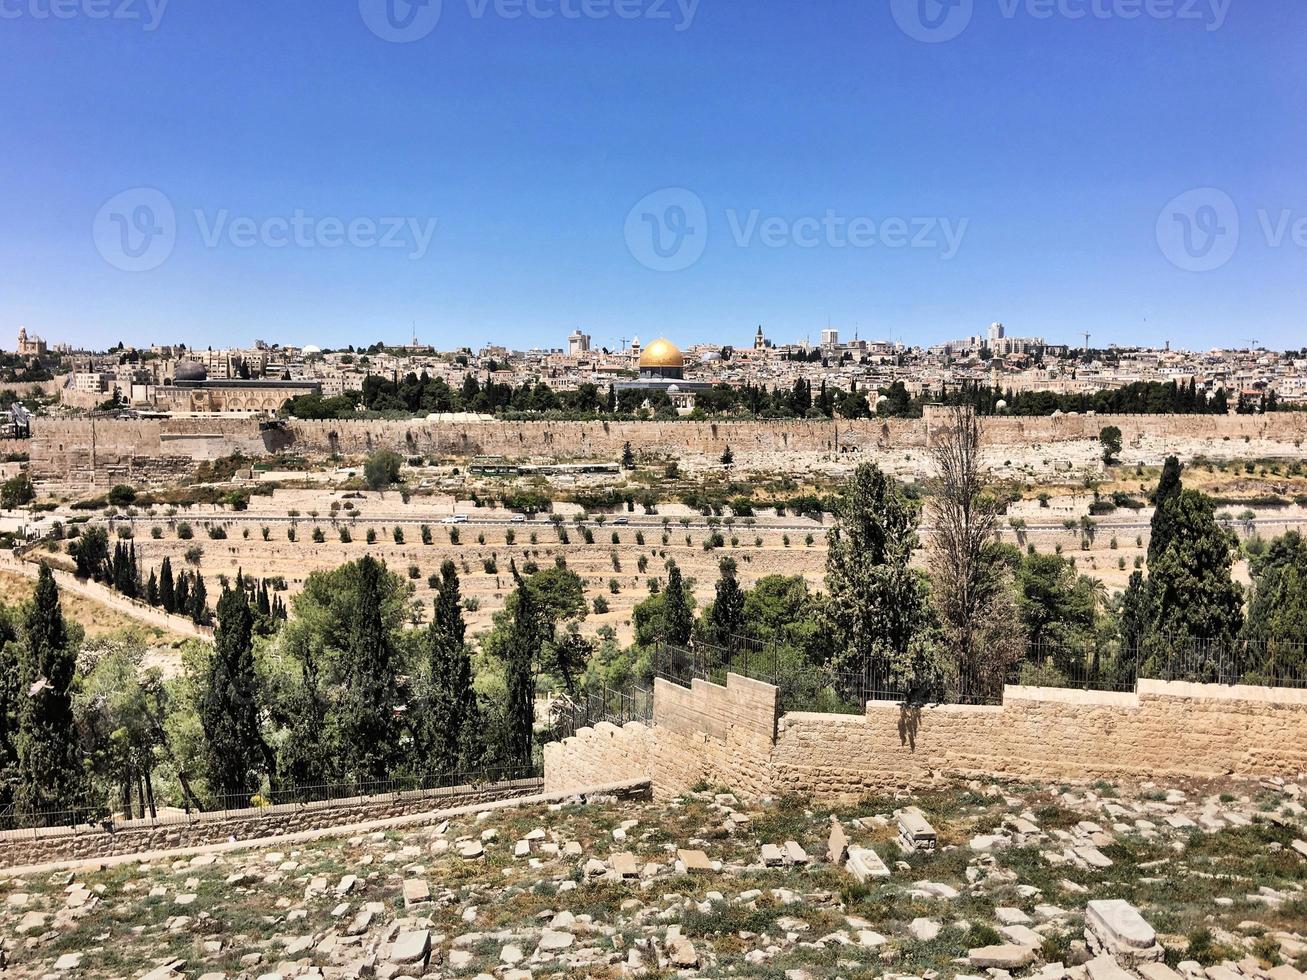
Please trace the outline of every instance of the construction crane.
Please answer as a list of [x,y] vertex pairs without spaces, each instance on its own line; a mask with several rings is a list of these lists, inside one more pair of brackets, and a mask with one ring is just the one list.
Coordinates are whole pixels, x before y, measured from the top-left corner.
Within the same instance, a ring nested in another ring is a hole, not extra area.
[[1257,338],[1245,338],[1244,342],[1248,345],[1247,350],[1254,352],[1258,349],[1259,341]]
[[1086,331],[1081,334],[1084,338],[1084,350],[1087,355],[1089,351],[1089,341],[1092,333]]

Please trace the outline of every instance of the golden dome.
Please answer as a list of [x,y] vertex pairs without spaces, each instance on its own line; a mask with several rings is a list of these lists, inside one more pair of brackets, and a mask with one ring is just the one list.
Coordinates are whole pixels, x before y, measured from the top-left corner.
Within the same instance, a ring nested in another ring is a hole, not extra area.
[[677,347],[664,338],[658,338],[643,349],[639,363],[640,368],[644,369],[653,368],[684,368],[684,357]]

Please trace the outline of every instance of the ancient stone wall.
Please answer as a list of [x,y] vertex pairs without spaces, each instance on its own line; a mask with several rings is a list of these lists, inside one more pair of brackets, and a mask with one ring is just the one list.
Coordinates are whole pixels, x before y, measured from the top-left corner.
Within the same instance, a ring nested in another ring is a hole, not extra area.
[[[739,466],[767,464],[776,456],[806,457],[925,449],[938,422],[930,419],[749,421],[585,422],[543,421],[290,421],[283,427],[262,428],[256,419],[201,418],[157,420],[34,419],[31,453],[34,479],[76,486],[108,486],[117,481],[147,483],[190,472],[197,461],[241,453],[259,458],[283,451],[311,455],[359,455],[384,447],[408,454],[455,456],[495,455],[517,460],[617,459],[627,441],[639,453],[716,459],[729,445]],[[1033,418],[997,417],[986,420],[986,442],[994,447],[1027,448],[1062,443],[1095,443],[1104,425],[1120,427],[1127,456],[1133,450],[1155,457],[1160,446],[1179,445],[1220,456],[1224,443],[1261,452],[1300,455],[1307,436],[1307,412],[1244,416],[1148,415],[1107,416],[1075,415]]]
[[789,712],[775,722],[774,737],[767,735],[767,705],[776,710],[776,688],[730,675],[726,687],[697,681],[690,690],[659,681],[655,691],[654,722],[570,739],[546,754],[545,785],[562,787],[602,778],[609,764],[625,778],[641,772],[653,781],[655,796],[673,795],[700,781],[728,786],[747,795],[794,793],[826,800],[851,800],[869,792],[924,785],[941,776],[1002,776],[1044,780],[1143,777],[1291,776],[1307,769],[1307,690],[1209,685],[1143,680],[1134,693],[1007,687],[1002,706],[942,706],[911,709],[889,702],[870,702],[862,716]]
[[307,804],[286,804],[264,808],[200,813],[124,822],[109,830],[65,827],[0,832],[0,868],[63,860],[76,860],[257,838],[272,837],[378,819],[422,813],[434,810],[528,796],[540,792],[541,780],[529,779],[481,786],[463,786]]

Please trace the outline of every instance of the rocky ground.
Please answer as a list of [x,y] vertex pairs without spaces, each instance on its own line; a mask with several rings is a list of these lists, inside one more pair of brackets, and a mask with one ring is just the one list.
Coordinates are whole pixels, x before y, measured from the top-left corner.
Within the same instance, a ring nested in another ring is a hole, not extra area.
[[0,880],[0,929],[8,977],[503,977],[735,976],[746,977],[1012,977],[1171,980],[1299,980],[1307,962],[1307,783],[1063,787],[972,783],[902,797],[878,796],[832,811],[793,798],[748,803],[711,787],[665,803],[623,804],[601,799],[487,812],[435,827],[331,839],[275,851],[251,851]]

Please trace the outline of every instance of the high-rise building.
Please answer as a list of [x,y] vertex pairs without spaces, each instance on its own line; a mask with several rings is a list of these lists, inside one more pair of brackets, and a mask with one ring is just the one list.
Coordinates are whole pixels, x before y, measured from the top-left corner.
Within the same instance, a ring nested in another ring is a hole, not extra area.
[[589,352],[591,348],[591,339],[590,335],[582,333],[579,329],[575,329],[568,337],[568,354],[571,356],[578,356]]
[[838,330],[833,328],[826,328],[821,331],[821,345],[824,347],[836,347],[839,343],[839,337]]

